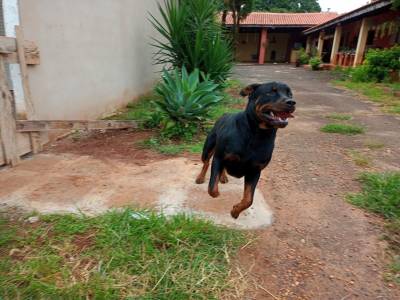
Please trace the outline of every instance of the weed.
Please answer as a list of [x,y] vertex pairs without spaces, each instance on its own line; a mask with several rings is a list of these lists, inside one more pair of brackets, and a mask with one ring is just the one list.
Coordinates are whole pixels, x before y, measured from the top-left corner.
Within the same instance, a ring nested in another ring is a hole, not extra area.
[[[130,209],[115,211],[96,217],[66,215],[43,217],[34,225],[22,222],[11,222],[1,219],[0,232],[1,237],[10,230],[20,232],[9,237],[7,243],[0,244],[0,298],[5,299],[183,299],[219,299],[222,293],[228,293],[235,281],[229,280],[229,257],[237,252],[240,245],[245,242],[245,236],[237,231],[217,226],[207,221],[180,215],[169,218],[149,212],[139,212],[144,218],[137,218],[138,213]],[[33,240],[27,238],[38,229],[43,233],[41,237]]]
[[364,173],[360,175],[359,180],[362,184],[363,190],[360,194],[353,194],[348,196],[349,201],[353,204],[382,215],[386,218],[391,219],[400,219],[400,172],[395,172],[391,173]]
[[383,148],[385,146],[384,143],[378,141],[372,140],[366,140],[365,142],[364,140],[364,145],[368,148],[372,150],[375,150]]
[[371,166],[371,159],[363,154],[356,150],[350,150],[349,149],[348,154],[353,160],[357,166],[363,167],[367,167]]
[[342,120],[344,121],[353,119],[352,118],[352,116],[347,114],[337,113],[332,113],[326,116],[326,117],[330,119],[338,120]]
[[321,129],[322,132],[331,133],[336,133],[346,135],[353,135],[360,134],[364,133],[364,128],[360,126],[343,124],[328,124],[324,126]]
[[382,107],[383,111],[392,113],[396,114],[400,114],[400,98],[395,94],[400,88],[400,83],[379,83],[381,84],[370,82],[353,82],[348,80],[344,81],[337,80],[332,83],[360,93],[365,96],[370,100],[374,102],[379,103]]

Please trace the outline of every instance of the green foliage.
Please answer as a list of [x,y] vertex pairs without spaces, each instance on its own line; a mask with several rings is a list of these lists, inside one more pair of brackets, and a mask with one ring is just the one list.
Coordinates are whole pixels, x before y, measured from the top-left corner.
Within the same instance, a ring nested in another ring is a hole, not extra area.
[[351,74],[351,80],[355,82],[377,82],[390,81],[389,74],[390,71],[400,71],[400,46],[395,46],[389,49],[372,49],[368,50],[364,64],[361,66],[354,68]]
[[320,12],[321,8],[317,0],[298,0],[294,1],[290,0],[256,0],[255,6],[255,10],[258,11],[282,12]]
[[353,204],[379,214],[389,219],[400,219],[400,172],[391,172],[389,173],[363,173],[359,178],[359,180],[362,184],[362,192],[357,194],[348,195],[348,200]]
[[395,9],[399,9],[400,7],[400,0],[392,0],[393,4],[393,8]]
[[332,113],[326,116],[326,117],[330,119],[339,120],[345,121],[353,119],[352,118],[352,116],[347,114],[336,113]]
[[210,77],[201,74],[197,68],[189,75],[184,66],[181,71],[175,70],[171,72],[164,70],[163,75],[162,82],[156,86],[155,91],[161,98],[155,102],[165,114],[167,118],[163,127],[163,134],[168,138],[173,138],[175,137],[189,139],[198,131],[200,125],[209,117],[210,109],[222,100],[222,97],[218,91],[218,85],[208,79]]
[[299,53],[299,63],[303,65],[305,65],[309,63],[310,59],[309,55],[306,52],[304,48],[300,48]]
[[328,124],[324,126],[321,129],[322,132],[331,133],[336,133],[346,135],[353,135],[360,134],[364,133],[364,128],[360,126],[343,124]]
[[358,92],[365,96],[372,101],[380,104],[384,111],[396,114],[400,114],[400,98],[394,94],[400,89],[400,83],[387,83],[363,82],[355,82],[348,80],[345,81],[335,81],[334,83],[336,84]]
[[220,25],[217,20],[218,6],[216,0],[177,1],[173,0],[165,0],[164,5],[159,4],[159,9],[161,16],[161,21],[151,15],[151,21],[156,30],[160,33],[162,37],[154,40],[153,46],[157,49],[155,56],[156,63],[162,65],[169,64],[174,68],[181,69],[184,65],[190,73],[197,69],[209,75],[212,80],[219,83],[225,81],[230,73],[233,63],[233,57],[232,48],[229,41],[225,38]]
[[309,60],[309,64],[311,65],[312,70],[319,70],[321,62],[321,59],[318,57],[313,57]]
[[[230,273],[229,256],[234,255],[245,242],[245,237],[241,232],[214,225],[210,222],[182,215],[168,218],[151,212],[127,209],[111,212],[95,217],[78,216],[72,215],[40,216],[40,221],[33,226],[27,222],[3,219],[0,223],[0,238],[4,233],[15,232],[6,243],[0,245],[0,299],[191,299],[220,299],[222,293],[228,294],[235,283],[227,279]],[[8,255],[12,250],[15,255]]]

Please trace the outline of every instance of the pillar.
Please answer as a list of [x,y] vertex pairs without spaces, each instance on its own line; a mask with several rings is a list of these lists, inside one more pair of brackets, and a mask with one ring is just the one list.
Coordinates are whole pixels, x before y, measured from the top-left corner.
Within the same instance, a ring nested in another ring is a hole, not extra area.
[[264,64],[265,60],[265,57],[267,45],[267,28],[262,28],[260,40],[259,58],[258,64]]
[[320,57],[322,57],[323,48],[324,44],[324,33],[322,30],[319,35],[318,41],[317,54]]
[[356,66],[362,64],[366,45],[367,40],[368,32],[370,28],[370,23],[366,17],[362,21],[360,31],[359,33],[357,46],[355,56],[354,62],[353,66]]
[[337,25],[335,31],[334,38],[333,42],[331,55],[330,59],[330,63],[334,65],[338,64],[337,63],[337,56],[340,45],[341,38],[342,34],[342,27],[339,25]]
[[313,40],[311,35],[308,35],[306,45],[306,53],[309,54],[311,53],[312,45],[312,40]]

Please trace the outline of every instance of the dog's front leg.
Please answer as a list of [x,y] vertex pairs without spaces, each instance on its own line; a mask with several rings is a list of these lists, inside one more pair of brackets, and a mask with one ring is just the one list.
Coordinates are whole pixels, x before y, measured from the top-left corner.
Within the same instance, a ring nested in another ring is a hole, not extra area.
[[244,194],[241,202],[233,206],[233,208],[231,212],[231,216],[236,219],[239,217],[240,213],[251,206],[253,202],[254,195],[255,189],[259,180],[261,172],[255,172],[246,175],[245,178]]
[[223,168],[221,160],[218,157],[214,156],[212,163],[211,170],[211,174],[209,183],[208,192],[211,197],[215,198],[219,196],[218,186]]

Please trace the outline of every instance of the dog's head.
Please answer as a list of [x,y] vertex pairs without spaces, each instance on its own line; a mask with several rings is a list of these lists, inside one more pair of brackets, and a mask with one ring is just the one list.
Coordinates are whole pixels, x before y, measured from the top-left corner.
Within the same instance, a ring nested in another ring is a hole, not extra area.
[[264,129],[271,128],[285,128],[288,124],[288,119],[293,117],[292,113],[295,111],[296,103],[293,99],[293,96],[290,88],[286,84],[279,82],[269,82],[271,83],[259,84],[252,84],[243,89],[240,93],[241,96],[249,96],[249,101],[246,110],[249,114],[255,117],[259,123],[259,127]]

